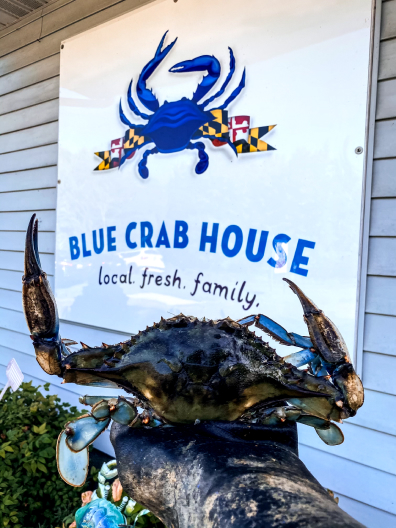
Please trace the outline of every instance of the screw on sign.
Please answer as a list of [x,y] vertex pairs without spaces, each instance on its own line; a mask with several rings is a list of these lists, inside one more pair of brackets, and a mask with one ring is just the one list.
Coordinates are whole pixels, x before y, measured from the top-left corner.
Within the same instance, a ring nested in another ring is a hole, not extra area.
[[14,357],[8,364],[6,370],[7,382],[2,391],[0,395],[0,400],[2,399],[7,389],[11,387],[13,391],[17,390],[21,384],[24,378],[23,374],[18,365]]

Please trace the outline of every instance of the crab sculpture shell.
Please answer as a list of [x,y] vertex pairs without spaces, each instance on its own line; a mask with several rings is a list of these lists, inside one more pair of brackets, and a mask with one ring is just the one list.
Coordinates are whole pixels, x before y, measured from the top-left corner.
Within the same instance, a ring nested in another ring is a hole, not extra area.
[[[331,445],[343,442],[342,432],[334,423],[356,414],[364,399],[363,387],[351,364],[347,348],[337,328],[294,283],[284,278],[301,302],[309,334],[309,338],[288,331],[263,314],[251,315],[239,321],[228,318],[216,321],[181,315],[159,321],[121,344],[92,347],[82,343],[82,349],[72,354],[59,334],[59,323],[55,300],[39,261],[37,224],[34,214],[27,230],[23,287],[23,304],[38,362],[47,373],[61,376],[66,383],[104,387],[122,388],[134,397],[84,397],[81,401],[93,408],[90,413],[67,425],[59,441],[61,453],[80,453],[114,420],[134,427],[185,424],[206,420],[251,421],[273,425],[287,420],[296,421],[314,427],[322,440]],[[249,330],[250,325],[256,326],[284,345],[300,347],[300,351],[283,358],[260,337]],[[305,371],[298,368],[307,364]]]

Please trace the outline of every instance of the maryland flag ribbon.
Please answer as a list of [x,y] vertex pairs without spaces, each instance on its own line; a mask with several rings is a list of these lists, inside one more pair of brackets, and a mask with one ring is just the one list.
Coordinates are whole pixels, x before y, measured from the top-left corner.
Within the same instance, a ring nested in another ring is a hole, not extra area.
[[211,112],[214,117],[214,119],[200,127],[197,132],[193,135],[193,139],[208,136],[219,138],[229,139],[228,113],[229,112],[225,110],[218,109],[211,111]]
[[[193,135],[191,139],[206,138],[211,140],[214,146],[220,147],[231,143],[238,154],[277,150],[261,139],[277,125],[250,128],[250,116],[238,116],[228,117],[228,110],[216,109],[211,111],[214,118],[200,127]],[[94,170],[99,171],[112,169],[120,167],[127,159],[131,159],[135,154],[138,148],[152,141],[150,137],[145,136],[141,133],[142,127],[136,128],[129,128],[123,138],[112,140],[110,150],[95,153],[102,161]]]
[[116,139],[111,141],[111,149],[107,151],[95,152],[95,155],[102,159],[102,161],[94,170],[99,171],[112,169],[120,167],[126,159],[130,159],[136,154],[136,147],[139,147],[151,141],[151,139],[139,134],[139,129],[129,128],[124,137]]
[[260,139],[263,136],[273,129],[277,125],[272,125],[270,126],[252,128],[248,130],[248,136],[247,140],[241,139],[234,142],[234,146],[235,146],[238,153],[245,153],[267,151],[272,150],[276,150],[275,148]]

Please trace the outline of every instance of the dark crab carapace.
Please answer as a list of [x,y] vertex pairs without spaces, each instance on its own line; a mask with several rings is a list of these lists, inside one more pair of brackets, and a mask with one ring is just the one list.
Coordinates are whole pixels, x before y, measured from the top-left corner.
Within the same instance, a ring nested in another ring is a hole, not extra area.
[[[343,442],[342,432],[334,423],[354,415],[363,402],[363,387],[351,364],[346,346],[337,328],[304,294],[294,283],[285,279],[302,304],[309,337],[289,332],[264,315],[251,315],[237,322],[228,318],[216,321],[181,315],[159,322],[119,344],[92,347],[82,344],[82,350],[71,353],[60,337],[56,304],[45,274],[40,267],[37,239],[37,222],[34,214],[27,230],[23,284],[23,306],[39,364],[47,373],[60,375],[66,383],[122,388],[135,398],[84,397],[83,402],[93,407],[92,412],[67,426],[60,438],[60,451],[70,450],[80,453],[108,426],[110,419],[133,426],[193,423],[197,420],[253,421],[265,424],[273,424],[287,419],[313,426],[326,443],[333,445]],[[300,351],[283,358],[247,327],[253,324],[283,344],[299,347]],[[305,370],[298,369],[304,365],[309,367]]]

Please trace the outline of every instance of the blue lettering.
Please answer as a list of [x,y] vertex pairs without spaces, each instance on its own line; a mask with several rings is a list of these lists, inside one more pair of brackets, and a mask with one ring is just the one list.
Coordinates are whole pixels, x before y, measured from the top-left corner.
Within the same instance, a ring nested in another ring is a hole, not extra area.
[[116,238],[112,236],[112,231],[113,233],[116,229],[116,226],[110,226],[112,227],[107,227],[107,238],[108,252],[115,251],[116,251]]
[[286,264],[287,260],[287,256],[285,251],[282,246],[283,243],[287,243],[292,239],[288,235],[284,234],[279,234],[274,237],[273,242],[273,247],[279,259],[276,261],[271,257],[268,261],[269,265],[275,268],[281,268]]
[[137,225],[137,223],[135,222],[131,222],[127,227],[125,236],[126,240],[126,243],[129,248],[134,249],[137,247],[137,243],[131,241],[130,237],[131,235],[132,230],[136,229]]
[[187,222],[183,221],[176,221],[175,223],[174,244],[174,248],[185,248],[188,244],[189,240],[187,234],[188,229],[188,225]]
[[305,248],[314,249],[315,247],[315,242],[307,241],[308,240],[299,239],[297,245],[290,271],[291,272],[304,276],[307,276],[308,270],[299,267],[302,265],[306,266],[308,264],[309,258],[305,256],[303,256],[303,252]]
[[165,225],[165,222],[163,222],[161,227],[160,232],[158,237],[157,242],[155,247],[157,248],[163,245],[168,248],[170,248],[170,245],[168,236]]
[[[242,231],[240,227],[236,225],[229,225],[225,230],[223,235],[221,244],[222,250],[225,256],[230,257],[230,258],[236,256],[239,252],[242,246],[243,240],[243,235]],[[231,234],[235,234],[235,241],[233,249],[229,248],[229,239]]]
[[217,238],[218,236],[219,224],[214,222],[213,227],[212,235],[207,235],[208,223],[203,221],[202,227],[200,244],[199,251],[205,251],[206,245],[208,242],[210,245],[210,252],[216,253]]
[[[143,248],[147,246],[148,247],[152,248],[153,246],[151,240],[151,239],[153,235],[153,228],[151,223],[149,222],[141,222],[141,247]],[[146,230],[147,228],[147,232],[146,234]]]
[[80,254],[80,249],[78,243],[78,237],[74,236],[73,237],[69,237],[69,244],[70,248],[71,260],[75,260],[79,258]]
[[83,257],[87,257],[91,256],[91,250],[87,250],[86,247],[86,235],[84,234],[82,234],[82,243]]
[[261,261],[264,255],[267,241],[268,237],[268,231],[261,231],[260,239],[258,249],[255,255],[253,252],[257,231],[258,230],[250,229],[249,232],[246,249],[246,255],[249,261],[253,262],[257,262]]
[[98,247],[97,243],[97,239],[96,230],[94,230],[92,231],[93,239],[93,248],[96,254],[100,254],[104,249],[104,232],[102,228],[99,229],[99,234],[100,244]]

